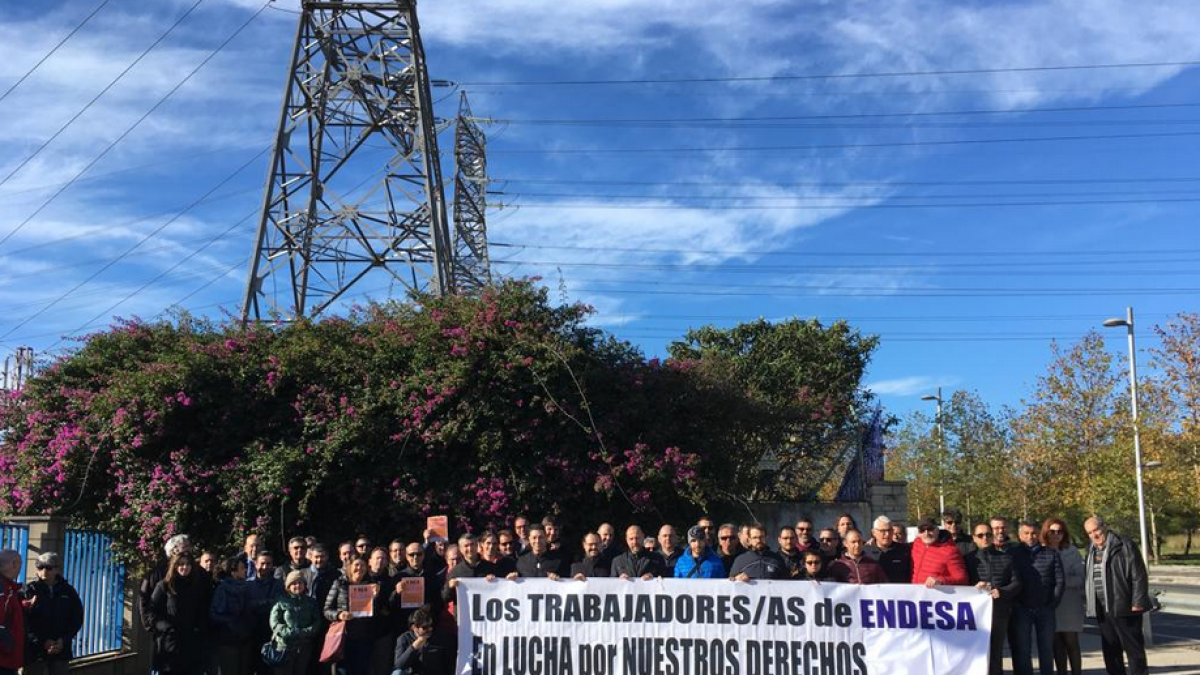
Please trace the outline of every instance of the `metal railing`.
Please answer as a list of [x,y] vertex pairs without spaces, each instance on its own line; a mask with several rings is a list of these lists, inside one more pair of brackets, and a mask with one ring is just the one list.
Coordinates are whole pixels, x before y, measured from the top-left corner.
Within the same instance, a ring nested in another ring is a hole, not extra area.
[[82,629],[73,642],[73,656],[77,658],[121,650],[124,613],[125,566],[118,561],[113,551],[111,538],[99,532],[67,529],[65,538],[63,574],[79,593],[84,606],[84,619]]
[[16,578],[20,582],[24,582],[25,576],[29,531],[27,526],[7,523],[0,523],[0,550],[9,549],[16,550],[22,557],[22,566]]

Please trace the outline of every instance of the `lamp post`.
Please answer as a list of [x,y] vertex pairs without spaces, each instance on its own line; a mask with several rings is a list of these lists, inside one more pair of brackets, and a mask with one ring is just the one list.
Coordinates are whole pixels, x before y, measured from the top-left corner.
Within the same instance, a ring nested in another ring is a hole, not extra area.
[[938,430],[939,444],[938,477],[939,517],[946,511],[944,496],[945,450],[945,441],[942,409],[943,403],[941,387],[938,387],[936,395],[926,395],[921,397],[921,401],[936,401],[936,422]]
[[1126,319],[1112,318],[1103,321],[1104,327],[1126,327],[1128,336],[1129,370],[1131,397],[1131,415],[1133,431],[1135,471],[1138,501],[1141,551],[1144,562],[1149,563],[1145,494],[1143,476],[1144,465],[1142,459],[1138,421],[1136,373],[1136,356],[1134,330],[1134,319],[1132,307],[1127,307],[1127,315]]

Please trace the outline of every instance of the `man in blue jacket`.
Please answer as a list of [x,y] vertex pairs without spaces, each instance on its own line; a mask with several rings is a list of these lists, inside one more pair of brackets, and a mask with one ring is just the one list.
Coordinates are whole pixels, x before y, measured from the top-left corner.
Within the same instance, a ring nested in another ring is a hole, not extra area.
[[688,548],[687,552],[680,556],[674,566],[674,577],[678,579],[725,579],[726,575],[724,567],[719,556],[709,547],[705,530],[699,526],[693,526],[687,532]]
[[1065,587],[1065,575],[1058,551],[1041,545],[1038,525],[1024,521],[1019,528],[1019,535],[1022,545],[1014,549],[1014,561],[1021,585],[1011,620],[1015,638],[1012,645],[1014,670],[1017,675],[1033,675],[1031,631],[1037,643],[1040,675],[1054,675],[1053,640],[1055,629],[1055,610],[1062,598]]

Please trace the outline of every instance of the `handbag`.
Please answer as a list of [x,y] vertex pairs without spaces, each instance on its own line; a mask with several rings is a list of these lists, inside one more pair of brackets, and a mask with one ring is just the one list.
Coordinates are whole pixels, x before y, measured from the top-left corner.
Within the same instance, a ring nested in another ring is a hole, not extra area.
[[290,656],[288,649],[278,649],[273,640],[265,643],[260,650],[262,661],[269,666],[280,666],[286,663]]
[[345,621],[337,621],[330,624],[328,631],[325,636],[323,645],[319,660],[320,663],[329,664],[341,661],[343,657],[345,624]]

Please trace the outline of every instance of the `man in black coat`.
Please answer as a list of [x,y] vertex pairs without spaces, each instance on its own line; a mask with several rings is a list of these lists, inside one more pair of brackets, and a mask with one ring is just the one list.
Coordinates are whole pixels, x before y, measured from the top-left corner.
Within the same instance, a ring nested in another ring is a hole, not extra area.
[[995,543],[990,527],[985,523],[975,525],[973,535],[977,548],[964,558],[970,580],[976,587],[989,593],[993,599],[992,630],[990,634],[989,675],[1001,675],[1003,663],[1003,645],[1007,637],[1013,605],[1021,589],[1021,581],[1016,569],[1012,549]]
[[883,569],[890,583],[899,583],[904,584],[911,583],[912,577],[912,566],[911,549],[908,544],[895,541],[893,523],[887,516],[878,516],[872,525],[873,544],[866,546],[864,550],[866,554],[878,561]]
[[507,576],[511,579],[520,578],[547,578],[553,580],[558,580],[568,572],[569,568],[564,569],[565,565],[563,556],[552,554],[549,548],[549,538],[545,528],[541,525],[534,523],[529,526],[527,535],[529,547],[528,551],[519,556],[516,563],[516,571]]
[[1126,673],[1123,661],[1128,658],[1128,671],[1130,675],[1146,675],[1148,670],[1142,626],[1144,613],[1150,609],[1150,601],[1147,572],[1143,558],[1131,541],[1108,530],[1106,523],[1097,515],[1085,521],[1084,528],[1090,542],[1086,559],[1085,590],[1087,616],[1097,620],[1102,642],[1102,649],[1106,670],[1111,673]]
[[650,579],[663,576],[661,565],[662,558],[656,554],[646,552],[643,547],[644,533],[641,527],[637,525],[631,525],[626,529],[625,540],[628,549],[614,560],[610,571],[612,576],[624,579]]
[[1055,611],[1065,590],[1065,575],[1058,550],[1041,545],[1038,525],[1030,522],[1022,522],[1017,530],[1022,545],[1013,547],[1013,557],[1021,586],[1013,612],[1011,625],[1014,636],[1012,644],[1014,671],[1020,675],[1032,674],[1032,651],[1031,632],[1037,645],[1040,675],[1054,675],[1053,644],[1055,629]]
[[48,552],[40,554],[35,561],[37,579],[23,587],[22,596],[29,603],[26,615],[25,629],[26,635],[25,672],[32,673],[38,670],[55,675],[66,673],[71,655],[71,643],[83,624],[83,605],[77,592],[61,575],[61,558],[57,553]]
[[609,577],[608,561],[603,557],[600,535],[595,532],[590,532],[585,535],[582,544],[584,556],[579,562],[572,564],[570,572],[573,579],[582,580],[592,577]]
[[755,523],[748,526],[747,536],[749,549],[738,556],[729,572],[730,579],[741,581],[746,581],[754,579],[788,579],[788,573],[787,566],[779,556],[768,548],[766,541],[766,532],[763,525]]

